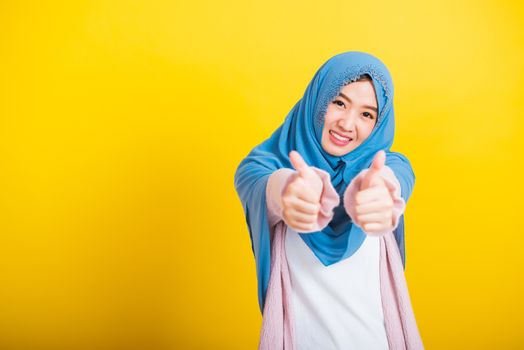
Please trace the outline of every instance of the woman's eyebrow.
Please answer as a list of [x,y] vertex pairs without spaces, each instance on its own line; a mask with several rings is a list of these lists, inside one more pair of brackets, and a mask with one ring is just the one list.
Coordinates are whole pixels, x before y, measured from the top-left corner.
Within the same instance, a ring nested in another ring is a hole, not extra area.
[[[350,98],[344,94],[340,92],[339,95],[340,96],[341,96],[350,102],[352,102]],[[377,112],[377,108],[372,106],[364,105],[363,107],[371,109],[375,111],[376,112]]]

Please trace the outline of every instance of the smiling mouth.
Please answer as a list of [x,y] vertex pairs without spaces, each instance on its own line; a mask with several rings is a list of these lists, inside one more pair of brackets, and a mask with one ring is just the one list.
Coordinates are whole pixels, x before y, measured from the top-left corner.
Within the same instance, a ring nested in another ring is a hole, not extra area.
[[346,144],[353,140],[353,139],[349,137],[345,137],[339,134],[332,130],[329,131],[329,132],[332,137],[332,139],[338,141],[337,144]]

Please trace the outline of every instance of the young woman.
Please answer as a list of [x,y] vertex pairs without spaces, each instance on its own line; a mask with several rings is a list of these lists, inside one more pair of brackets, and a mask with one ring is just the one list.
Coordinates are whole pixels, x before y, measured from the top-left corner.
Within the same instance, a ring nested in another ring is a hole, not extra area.
[[304,95],[291,110],[280,127],[266,140],[256,147],[242,160],[235,173],[235,187],[242,203],[256,261],[259,304],[263,319],[259,349],[419,349],[423,347],[411,306],[403,270],[405,259],[403,213],[413,187],[415,177],[408,159],[400,153],[390,151],[394,134],[393,85],[389,72],[380,60],[368,53],[352,51],[334,56],[321,66],[307,87]]

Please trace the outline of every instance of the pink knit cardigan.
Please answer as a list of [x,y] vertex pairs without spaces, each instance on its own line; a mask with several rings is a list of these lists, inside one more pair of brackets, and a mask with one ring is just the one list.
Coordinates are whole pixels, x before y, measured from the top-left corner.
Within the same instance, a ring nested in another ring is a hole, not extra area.
[[[285,236],[287,227],[282,218],[282,210],[279,199],[287,183],[295,176],[295,170],[282,168],[276,171],[270,176],[266,190],[268,214],[271,230],[271,257],[270,278],[266,294],[262,325],[259,344],[259,350],[295,350],[293,319],[291,300],[291,282],[285,250]],[[387,338],[390,350],[413,350],[424,349],[412,308],[405,278],[400,253],[392,231],[377,233],[380,237],[380,288]],[[331,184],[329,174],[323,170],[313,167],[323,180],[324,188],[321,199],[321,208],[317,225],[312,232],[316,232],[326,226],[332,218],[332,209],[339,204],[339,196]],[[394,229],[398,224],[398,219],[406,204],[400,196],[400,186],[394,175],[393,171],[385,165],[381,174],[394,198]],[[354,208],[350,200],[354,191],[357,191],[364,176],[368,169],[364,169],[348,186],[344,194],[344,206],[349,216],[353,217]]]

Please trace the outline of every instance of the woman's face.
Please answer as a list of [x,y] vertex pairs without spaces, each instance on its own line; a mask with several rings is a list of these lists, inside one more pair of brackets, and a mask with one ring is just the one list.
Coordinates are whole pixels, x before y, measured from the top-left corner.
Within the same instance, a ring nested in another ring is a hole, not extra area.
[[377,102],[374,87],[371,81],[363,80],[365,81],[356,81],[344,86],[337,97],[329,103],[326,113],[322,135],[322,140],[321,145],[326,152],[334,156],[341,156],[346,154],[358,147],[371,133],[376,123],[377,117]]

